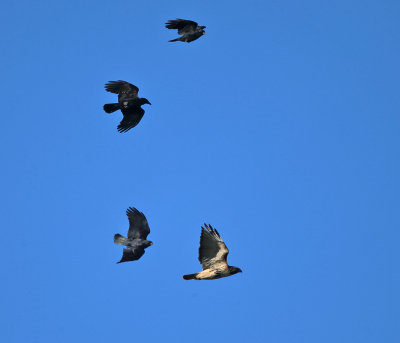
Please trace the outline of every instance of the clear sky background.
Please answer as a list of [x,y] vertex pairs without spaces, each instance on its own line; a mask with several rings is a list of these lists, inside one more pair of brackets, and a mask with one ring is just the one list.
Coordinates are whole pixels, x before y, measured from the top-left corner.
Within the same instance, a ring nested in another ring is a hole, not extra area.
[[[1,224],[0,341],[9,343],[120,342],[153,342],[400,343],[400,195],[400,1],[343,1],[98,1],[2,1],[0,6],[1,130]],[[244,273],[214,281],[182,281],[182,275],[202,270],[197,260],[200,226],[206,221],[218,229],[230,250],[228,262],[241,268]],[[116,130],[122,114],[105,115],[101,106],[117,98],[103,89],[105,82],[120,79],[134,83],[151,103],[138,127],[123,135]],[[123,249],[113,244],[114,233],[126,234],[128,226],[125,210],[132,205],[145,213],[152,231],[149,237],[154,243],[140,261],[117,265]],[[193,19],[206,26],[207,35],[192,43],[167,43],[178,34],[163,27],[167,20],[177,18]]]

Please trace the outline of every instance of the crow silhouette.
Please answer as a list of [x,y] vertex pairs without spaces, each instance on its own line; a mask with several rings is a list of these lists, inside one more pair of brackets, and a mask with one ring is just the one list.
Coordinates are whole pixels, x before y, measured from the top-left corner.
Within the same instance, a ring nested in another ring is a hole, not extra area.
[[141,107],[143,104],[152,104],[147,99],[138,97],[139,88],[125,81],[120,80],[118,81],[109,81],[105,86],[106,91],[113,93],[118,94],[118,103],[105,104],[103,108],[106,113],[112,113],[120,109],[124,117],[117,128],[120,133],[126,132],[135,127],[141,120],[145,112]]
[[206,34],[204,30],[205,26],[199,26],[198,23],[190,20],[178,19],[174,20],[169,20],[166,24],[166,28],[171,29],[178,29],[178,34],[182,35],[181,37],[168,41],[171,42],[180,41],[189,43],[193,41]]

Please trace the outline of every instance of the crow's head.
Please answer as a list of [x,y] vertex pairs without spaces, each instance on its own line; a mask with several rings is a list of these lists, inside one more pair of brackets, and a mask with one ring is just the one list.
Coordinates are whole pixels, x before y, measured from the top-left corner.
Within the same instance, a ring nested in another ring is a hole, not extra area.
[[151,104],[148,99],[144,98],[141,98],[140,101],[140,105],[148,104],[151,105]]
[[232,266],[229,266],[229,271],[231,275],[238,273],[240,273],[243,271],[240,268]]

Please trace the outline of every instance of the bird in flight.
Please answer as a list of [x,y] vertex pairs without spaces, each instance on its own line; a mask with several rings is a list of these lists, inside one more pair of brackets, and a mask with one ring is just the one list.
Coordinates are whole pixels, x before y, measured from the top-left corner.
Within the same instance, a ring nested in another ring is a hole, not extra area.
[[105,86],[106,91],[113,93],[118,94],[118,103],[105,104],[103,108],[106,113],[112,113],[120,109],[124,117],[117,128],[120,133],[126,132],[135,127],[141,120],[145,112],[141,107],[143,104],[152,104],[147,99],[138,97],[139,88],[132,84],[125,81],[120,80],[118,81],[109,81]]
[[180,41],[189,43],[197,39],[206,34],[204,30],[207,26],[199,26],[198,23],[190,20],[178,19],[174,20],[169,20],[166,24],[166,28],[171,29],[178,29],[178,34],[182,35],[181,37],[168,41],[171,42]]
[[147,237],[150,232],[150,229],[146,218],[143,213],[139,212],[136,208],[129,207],[126,212],[129,220],[129,225],[128,236],[127,238],[119,234],[114,234],[114,243],[116,244],[126,246],[123,250],[123,255],[121,259],[118,263],[139,260],[144,253],[145,253],[145,249],[154,244],[148,240],[147,241]]
[[212,228],[212,226],[204,224],[202,228],[200,241],[199,254],[199,260],[202,265],[202,271],[198,273],[183,275],[183,280],[189,280],[193,279],[200,280],[207,280],[216,279],[233,275],[242,271],[240,268],[227,265],[227,256],[229,251],[216,229]]

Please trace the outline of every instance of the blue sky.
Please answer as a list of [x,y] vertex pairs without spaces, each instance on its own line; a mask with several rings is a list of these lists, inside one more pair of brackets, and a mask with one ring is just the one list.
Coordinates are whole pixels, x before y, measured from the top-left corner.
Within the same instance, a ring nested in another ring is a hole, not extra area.
[[[1,265],[0,340],[8,343],[33,342],[207,342],[342,343],[400,342],[399,258],[400,220],[400,110],[400,3],[396,1],[94,1],[3,1],[0,6],[0,23],[2,120],[0,140],[2,238],[0,244]],[[197,258],[200,227],[205,221],[217,227],[230,250],[228,262],[244,271],[230,278],[207,282],[182,281],[181,275],[201,270]],[[123,135],[116,130],[121,114],[106,115],[102,104],[115,101],[115,96],[104,91],[104,82],[121,79],[134,83],[151,103],[138,127]],[[152,231],[149,237],[154,243],[140,261],[117,265],[122,249],[112,243],[114,233],[126,233],[128,223],[124,210],[133,205],[146,214]],[[177,33],[164,29],[164,22],[178,17],[192,19],[206,26],[207,35],[190,44],[168,43]]]

